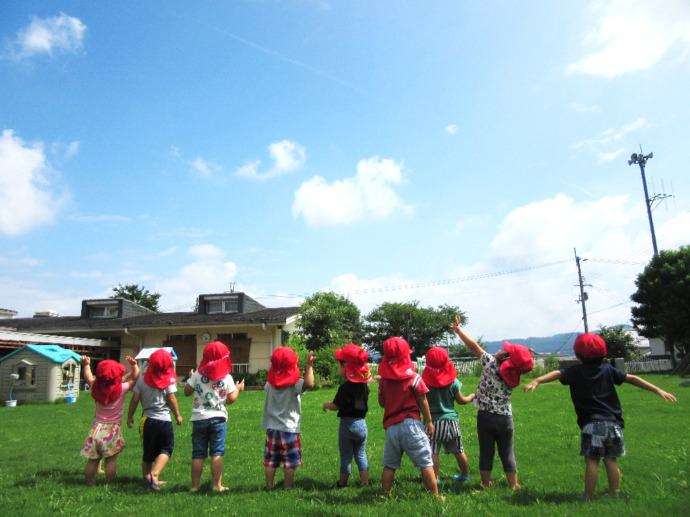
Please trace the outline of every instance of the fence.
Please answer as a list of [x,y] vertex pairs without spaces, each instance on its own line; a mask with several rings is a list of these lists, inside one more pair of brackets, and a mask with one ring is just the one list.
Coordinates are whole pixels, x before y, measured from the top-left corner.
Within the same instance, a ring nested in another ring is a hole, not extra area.
[[668,359],[659,359],[657,360],[625,362],[625,369],[627,373],[644,373],[653,372],[668,371],[672,369],[671,361]]

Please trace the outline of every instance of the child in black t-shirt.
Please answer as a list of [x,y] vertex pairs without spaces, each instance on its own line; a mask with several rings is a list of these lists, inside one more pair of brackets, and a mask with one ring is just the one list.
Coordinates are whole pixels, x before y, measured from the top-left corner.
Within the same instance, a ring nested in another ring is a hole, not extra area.
[[581,429],[581,446],[580,455],[585,457],[585,490],[581,500],[588,501],[594,497],[598,478],[599,461],[603,459],[609,484],[608,495],[615,497],[619,496],[621,475],[616,458],[626,455],[622,429],[624,425],[621,406],[615,386],[626,382],[638,387],[655,393],[668,401],[676,401],[675,396],[640,378],[603,363],[606,352],[606,344],[599,335],[589,333],[579,335],[574,342],[574,351],[581,364],[548,373],[534,380],[525,386],[524,391],[532,391],[542,384],[557,380],[570,387],[571,396],[577,417],[577,422]]
[[361,486],[367,486],[369,479],[369,466],[366,451],[367,436],[368,432],[365,417],[368,410],[368,397],[370,392],[367,383],[372,377],[367,364],[368,353],[355,344],[348,344],[343,349],[335,350],[334,354],[338,362],[340,375],[347,380],[340,386],[334,400],[324,402],[322,408],[324,412],[328,410],[337,411],[340,422],[339,428],[340,476],[333,488],[341,488],[346,486],[351,472],[351,464],[353,455],[359,471]]

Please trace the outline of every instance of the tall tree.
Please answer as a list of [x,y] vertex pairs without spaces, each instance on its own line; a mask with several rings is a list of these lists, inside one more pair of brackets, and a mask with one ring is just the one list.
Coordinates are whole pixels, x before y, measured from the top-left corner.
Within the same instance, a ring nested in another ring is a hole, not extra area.
[[640,353],[635,343],[635,339],[632,334],[626,331],[622,325],[608,327],[601,325],[599,328],[601,337],[606,344],[607,353],[605,357],[612,358],[622,358],[627,361],[630,361],[639,358]]
[[111,289],[115,294],[109,298],[123,298],[134,302],[154,312],[160,312],[158,304],[161,294],[150,292],[142,286],[141,287],[137,284],[125,284],[127,285],[118,284],[118,286]]
[[305,338],[307,349],[316,351],[329,346],[342,346],[350,342],[358,343],[361,339],[362,329],[359,310],[353,302],[338,294],[329,292],[318,292],[304,301],[299,309],[300,319],[298,323],[298,334]]
[[408,303],[396,303],[386,302],[378,306],[365,316],[364,323],[365,342],[368,348],[382,353],[383,342],[390,337],[397,336],[403,337],[408,341],[413,352],[413,357],[418,357],[424,355],[428,349],[445,341],[446,337],[453,334],[449,326],[457,314],[464,318],[464,313],[456,307],[445,305],[440,306],[436,309],[419,307],[419,300]]
[[662,338],[668,347],[675,348],[685,354],[690,353],[690,276],[690,246],[683,246],[677,251],[665,250],[653,258],[636,280],[637,291],[630,298],[639,305],[631,308],[632,322],[642,336],[650,338]]

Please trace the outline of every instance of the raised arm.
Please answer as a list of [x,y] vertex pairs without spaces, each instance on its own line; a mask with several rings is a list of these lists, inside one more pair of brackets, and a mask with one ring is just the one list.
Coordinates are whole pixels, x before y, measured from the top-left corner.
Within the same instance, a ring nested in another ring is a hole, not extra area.
[[126,382],[130,385],[130,389],[135,384],[139,377],[140,372],[139,368],[138,363],[135,359],[130,356],[126,356],[126,361],[130,364],[131,370],[129,379]]
[[90,357],[83,355],[81,357],[81,363],[83,366],[83,373],[85,381],[90,385],[92,385],[95,378],[92,372],[91,368]]
[[667,392],[637,376],[629,374],[626,377],[625,381],[638,387],[655,393],[660,396],[666,400],[675,402],[677,397]]
[[315,382],[313,368],[314,359],[314,355],[313,351],[309,351],[307,359],[304,381],[303,386],[303,390],[305,391],[313,388]]
[[460,315],[455,317],[455,322],[450,325],[451,329],[455,331],[455,332],[472,353],[479,359],[483,355],[484,351],[480,345],[473,339],[464,332],[461,328],[461,319]]
[[230,405],[236,401],[238,397],[240,392],[244,390],[245,386],[245,381],[243,378],[241,382],[236,382],[235,385],[236,389],[234,390],[226,396],[226,404]]

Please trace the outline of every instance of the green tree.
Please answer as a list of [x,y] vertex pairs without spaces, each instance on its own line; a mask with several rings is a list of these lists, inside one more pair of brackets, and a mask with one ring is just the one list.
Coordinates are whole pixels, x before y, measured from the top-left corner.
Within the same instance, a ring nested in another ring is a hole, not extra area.
[[150,292],[142,286],[141,287],[137,284],[125,284],[127,285],[118,284],[118,286],[111,289],[116,293],[109,298],[123,298],[136,303],[156,313],[160,312],[158,304],[161,294]]
[[464,313],[456,307],[445,305],[440,306],[436,309],[419,307],[419,300],[408,303],[394,303],[386,302],[373,309],[364,319],[364,341],[368,348],[382,353],[383,342],[387,339],[394,336],[401,336],[407,340],[413,352],[413,358],[423,356],[429,348],[445,341],[446,337],[454,334],[449,326],[457,314],[464,318]]
[[639,357],[639,351],[635,345],[635,340],[632,334],[626,331],[622,325],[608,327],[601,325],[599,328],[601,337],[605,341],[607,352],[606,357],[611,358],[622,358],[627,361],[633,360]]
[[300,319],[298,323],[298,334],[305,339],[307,349],[315,351],[332,346],[340,347],[350,342],[359,343],[362,335],[362,325],[360,317],[360,311],[354,303],[339,294],[327,292],[318,292],[304,301],[299,308]]
[[662,338],[667,345],[680,351],[684,354],[690,353],[690,276],[690,246],[683,246],[677,251],[665,250],[653,258],[636,280],[637,291],[630,298],[638,305],[631,308],[632,322],[642,336],[649,338]]

